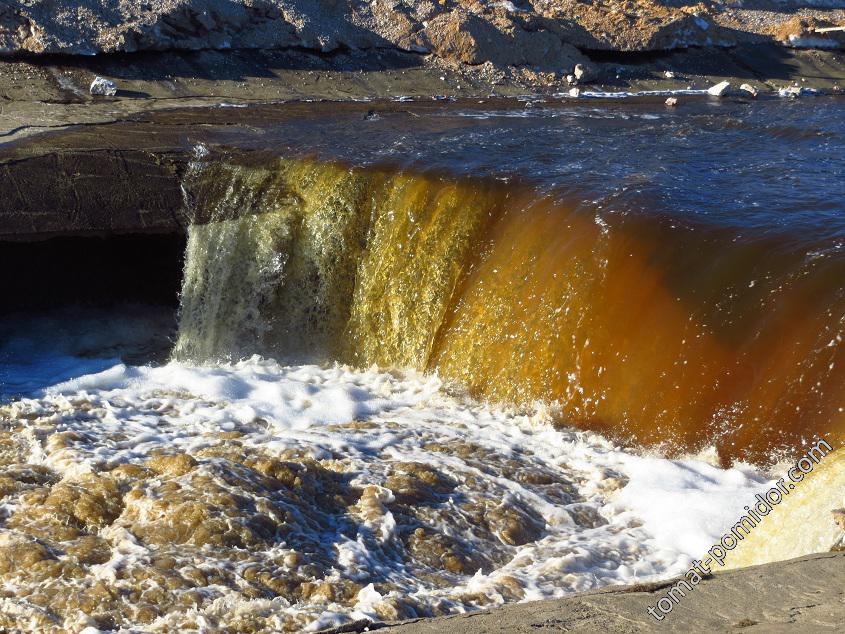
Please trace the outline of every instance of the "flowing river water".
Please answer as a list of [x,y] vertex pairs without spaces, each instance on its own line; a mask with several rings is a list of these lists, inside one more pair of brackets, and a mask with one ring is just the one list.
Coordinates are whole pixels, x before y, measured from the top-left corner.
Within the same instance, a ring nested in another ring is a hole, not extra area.
[[[674,111],[648,103],[511,106],[459,104],[343,110],[263,126],[253,113],[253,134],[220,131],[213,143],[197,141],[183,184],[188,227],[179,310],[136,302],[5,312],[0,327],[0,625],[9,631],[313,631],[359,618],[389,620],[449,613],[676,575],[707,550],[806,443],[822,436],[838,448],[845,432],[845,101],[817,98],[798,102],[696,103]],[[737,563],[748,564],[828,549],[837,537],[828,511],[843,505],[840,452],[828,457],[813,485],[737,551]]]

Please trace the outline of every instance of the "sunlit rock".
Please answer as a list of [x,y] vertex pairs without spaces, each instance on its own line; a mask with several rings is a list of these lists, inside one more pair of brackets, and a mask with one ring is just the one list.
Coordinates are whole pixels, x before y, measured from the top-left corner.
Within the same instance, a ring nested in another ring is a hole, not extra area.
[[116,83],[108,79],[98,76],[92,81],[89,90],[91,95],[100,96],[115,96],[117,92],[117,87]]

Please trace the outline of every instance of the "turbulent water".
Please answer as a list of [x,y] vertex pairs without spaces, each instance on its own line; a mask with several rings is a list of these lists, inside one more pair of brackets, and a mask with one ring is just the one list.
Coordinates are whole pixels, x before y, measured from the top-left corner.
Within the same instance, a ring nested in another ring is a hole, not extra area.
[[550,597],[612,584],[663,577],[681,571],[741,509],[766,479],[746,465],[723,471],[702,458],[673,461],[625,452],[594,433],[553,429],[543,408],[530,411],[484,405],[446,388],[438,378],[409,372],[355,371],[348,367],[286,366],[256,357],[232,364],[196,365],[174,362],[161,367],[116,366],[47,388],[38,398],[17,400],[1,408],[0,458],[3,462],[0,549],[0,626],[13,631],[78,631],[132,626],[133,631],[292,631],[316,629],[357,618],[390,619],[442,614],[511,601]]
[[[765,468],[821,434],[837,447],[842,440],[845,229],[841,217],[844,131],[813,107],[801,122],[791,105],[779,106],[780,125],[772,131],[768,104],[746,113],[670,115],[642,106],[518,111],[454,109],[414,116],[411,132],[403,112],[349,124],[343,119],[257,134],[258,151],[199,146],[184,181],[189,227],[177,329],[168,307],[131,305],[6,315],[0,321],[0,625],[2,631],[260,632],[317,630],[357,619],[389,620],[451,613],[680,574],[709,548],[784,467]],[[760,563],[829,548],[836,536],[828,511],[841,505],[842,459],[838,451],[733,553],[729,565]],[[791,185],[759,184],[737,167],[726,177],[722,149],[690,143],[715,129],[734,154],[763,129],[771,133],[757,160],[782,167]],[[629,173],[635,163],[647,168],[674,146],[690,151],[683,165],[644,176]],[[808,146],[788,168],[777,159],[781,139]],[[273,145],[274,134],[301,145],[299,152]],[[553,152],[561,130],[569,132],[567,152]],[[713,185],[733,177],[730,196]],[[785,195],[795,212],[784,219]]]
[[190,183],[199,213],[209,222],[190,228],[177,359],[235,359],[254,352],[294,359],[315,355],[360,366],[405,367],[434,371],[469,388],[472,394],[502,402],[529,403],[538,400],[556,404],[560,421],[646,443],[667,443],[688,451],[715,444],[724,456],[767,457],[775,450],[799,448],[813,433],[842,437],[845,307],[845,256],[836,245],[828,249],[787,236],[746,236],[727,229],[635,214],[603,214],[594,205],[497,182],[298,159],[252,158],[239,162],[216,157],[195,163]]

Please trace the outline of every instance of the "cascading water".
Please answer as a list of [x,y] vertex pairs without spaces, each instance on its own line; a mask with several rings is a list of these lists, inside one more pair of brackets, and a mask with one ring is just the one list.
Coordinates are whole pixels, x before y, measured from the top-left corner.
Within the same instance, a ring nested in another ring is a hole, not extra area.
[[197,165],[188,182],[201,222],[190,229],[176,358],[198,360],[233,358],[256,352],[289,359],[336,360],[360,367],[373,365],[433,371],[470,389],[471,393],[501,402],[526,403],[541,400],[557,406],[559,421],[638,441],[695,450],[714,443],[723,456],[768,457],[773,450],[796,449],[814,433],[843,438],[845,292],[841,286],[845,260],[838,252],[816,252],[788,238],[749,238],[728,230],[692,226],[657,217],[621,213],[598,216],[585,205],[533,194],[529,188],[482,180],[409,173],[383,168],[362,169],[310,160],[252,159]]
[[470,258],[486,220],[493,216],[500,204],[498,187],[468,187],[431,177],[350,170],[342,166],[301,161],[271,160],[267,166],[214,165],[194,174],[195,204],[211,222],[191,226],[182,297],[182,316],[175,356],[197,360],[238,357],[247,352],[263,352],[286,357],[335,358],[365,366],[372,364],[425,368],[431,355],[433,343],[465,262]]
[[[97,301],[40,314],[0,315],[0,379],[8,394],[0,404],[0,631],[270,632],[316,630],[360,619],[391,620],[444,614],[680,575],[785,471],[777,462],[821,434],[836,448],[842,443],[844,226],[841,219],[841,127],[836,108],[775,106],[762,101],[712,113],[710,104],[657,113],[649,106],[472,111],[451,107],[413,117],[403,110],[361,123],[361,112],[308,123],[297,119],[258,127],[240,150],[198,150],[183,183],[190,218],[178,329],[170,362],[162,362],[172,331],[173,287],[180,260],[147,239],[112,240],[112,274],[80,296],[104,266],[100,253],[74,259],[76,246],[41,264],[45,271],[73,262],[66,275],[38,277],[18,257],[41,258],[29,244],[5,255],[29,275],[4,288],[13,295],[38,282],[38,303],[56,301],[48,281],[78,285],[61,295]],[[832,452],[728,557],[728,566],[749,565],[830,548],[837,534],[829,511],[842,505],[843,453]],[[309,147],[329,159],[285,158],[245,148]],[[137,296],[136,279],[159,291]],[[220,139],[237,142],[239,133],[223,130]],[[763,148],[747,141],[767,134]]]

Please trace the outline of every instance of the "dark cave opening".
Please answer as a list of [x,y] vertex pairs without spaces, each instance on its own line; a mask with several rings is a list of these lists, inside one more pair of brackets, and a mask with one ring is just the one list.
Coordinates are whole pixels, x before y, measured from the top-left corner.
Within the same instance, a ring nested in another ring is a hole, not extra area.
[[169,232],[165,234],[133,234],[90,237],[56,237],[41,241],[19,242],[0,242],[0,298],[0,314],[17,313],[21,311],[43,311],[69,306],[101,308],[129,302],[177,308],[182,275],[186,236]]

